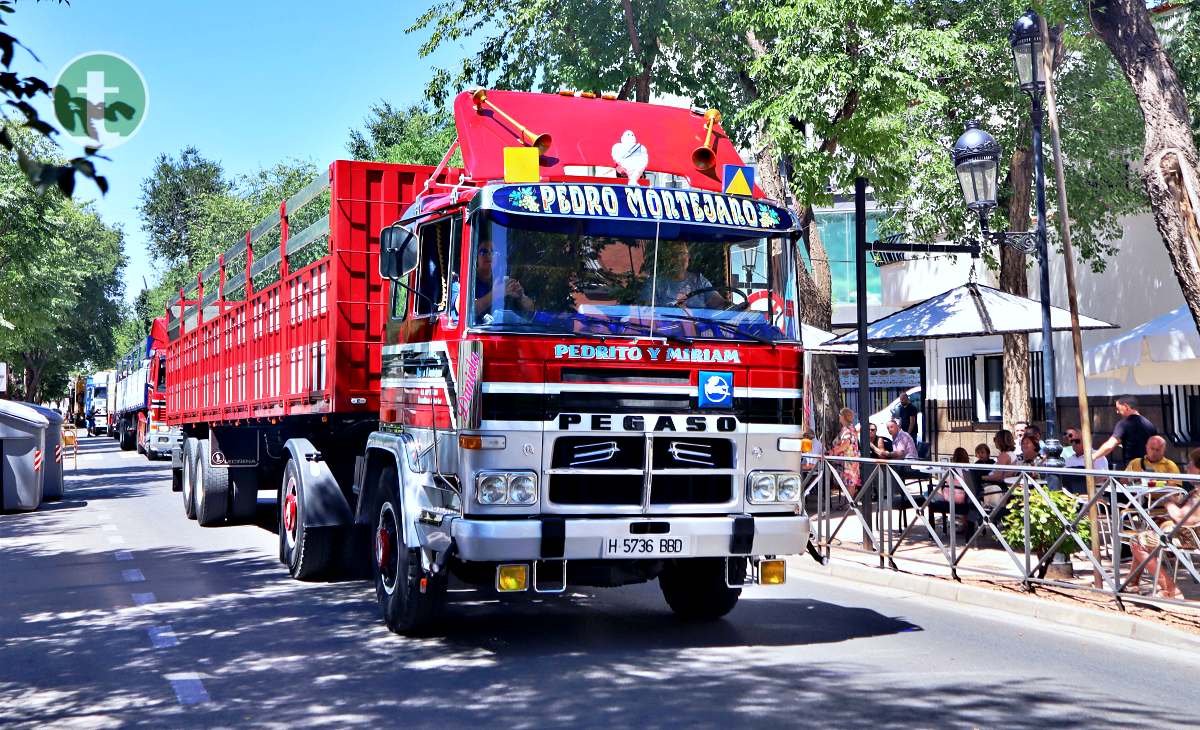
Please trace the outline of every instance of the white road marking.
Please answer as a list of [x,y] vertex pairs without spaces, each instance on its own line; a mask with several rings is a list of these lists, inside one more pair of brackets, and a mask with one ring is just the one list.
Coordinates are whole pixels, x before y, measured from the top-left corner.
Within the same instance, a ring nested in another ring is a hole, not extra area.
[[107,540],[110,544],[117,545],[125,544],[125,540],[122,536],[116,535],[107,535]]
[[141,455],[135,452],[125,452],[120,454],[119,453],[119,458],[128,459],[139,458]]
[[134,593],[130,595],[136,606],[143,606],[157,602],[155,594],[151,592],[146,592],[144,593]]
[[122,577],[127,582],[140,582],[145,581],[145,577],[139,569],[122,570]]
[[147,629],[152,645],[156,648],[168,648],[178,646],[179,642],[171,626],[155,626]]
[[209,697],[198,675],[194,673],[177,673],[165,675],[166,679],[170,682],[180,704],[185,705],[198,704],[209,701]]
[[133,559],[133,554],[129,551],[122,550],[114,552],[115,559],[119,561],[128,561]]

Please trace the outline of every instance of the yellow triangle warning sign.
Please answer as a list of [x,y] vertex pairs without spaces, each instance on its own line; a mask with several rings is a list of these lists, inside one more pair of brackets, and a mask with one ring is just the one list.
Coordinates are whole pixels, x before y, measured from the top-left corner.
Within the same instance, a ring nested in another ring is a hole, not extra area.
[[744,170],[737,170],[725,191],[728,194],[749,196],[752,193],[743,171]]

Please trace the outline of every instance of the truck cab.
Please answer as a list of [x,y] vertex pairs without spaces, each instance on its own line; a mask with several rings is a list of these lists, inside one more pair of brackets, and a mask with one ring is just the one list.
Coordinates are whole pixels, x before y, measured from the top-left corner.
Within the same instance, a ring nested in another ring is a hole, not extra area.
[[[659,579],[668,605],[682,616],[711,619],[731,611],[746,581],[783,582],[782,556],[803,552],[809,538],[800,477],[802,374],[795,224],[790,212],[747,184],[740,195],[724,193],[713,169],[742,163],[710,113],[589,98],[488,91],[461,94],[455,106],[464,170],[457,185],[431,186],[381,238],[380,270],[388,285],[388,312],[382,358],[379,430],[371,436],[358,483],[357,523],[370,527],[377,593],[389,626],[406,632],[434,609],[448,575],[496,593],[559,593],[569,585],[610,586]],[[538,154],[537,179],[515,180],[503,163],[504,149],[534,145],[533,127],[554,141]],[[648,159],[649,179],[623,156],[632,139]]]

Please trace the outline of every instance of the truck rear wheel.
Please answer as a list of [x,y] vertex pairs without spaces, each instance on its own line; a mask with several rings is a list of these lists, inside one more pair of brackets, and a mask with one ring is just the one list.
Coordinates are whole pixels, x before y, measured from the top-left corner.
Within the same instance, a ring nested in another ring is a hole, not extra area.
[[404,540],[402,523],[403,515],[397,491],[397,474],[394,467],[386,467],[380,476],[372,526],[373,540],[373,572],[377,596],[386,625],[397,634],[414,636],[426,633],[439,616],[444,600],[447,584],[445,574],[427,575],[422,568],[419,550],[407,548]]
[[196,459],[199,440],[191,436],[184,439],[182,451],[182,488],[181,492],[184,506],[184,512],[188,519],[196,519],[196,515],[194,495],[196,479]]
[[196,481],[194,488],[196,518],[200,525],[206,527],[218,525],[224,521],[228,513],[229,487],[229,476],[227,468],[211,467],[209,455],[210,439],[203,439],[198,442]]
[[293,578],[305,581],[318,580],[326,576],[332,563],[337,534],[328,529],[316,529],[307,524],[304,506],[303,482],[299,469],[294,460],[289,460],[284,471],[279,501],[279,524],[280,556]]
[[128,424],[127,419],[122,419],[118,424],[118,437],[121,451],[128,451],[133,450],[135,443],[135,434]]
[[[676,615],[687,620],[707,621],[719,619],[729,613],[735,606],[741,595],[741,588],[730,588],[726,583],[726,561],[722,558],[694,558],[678,560],[665,566],[659,577],[660,587],[667,603]],[[735,583],[744,579],[746,565],[744,558],[729,558]]]

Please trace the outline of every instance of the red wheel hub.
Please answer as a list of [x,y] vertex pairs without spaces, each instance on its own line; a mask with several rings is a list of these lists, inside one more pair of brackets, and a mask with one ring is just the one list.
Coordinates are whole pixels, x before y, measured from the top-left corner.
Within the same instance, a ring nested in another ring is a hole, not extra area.
[[285,497],[284,514],[284,527],[290,533],[294,533],[297,521],[297,502],[295,493],[290,493]]
[[390,562],[391,544],[391,540],[389,534],[385,528],[381,527],[377,530],[376,537],[376,557],[378,566],[382,570],[386,568]]

